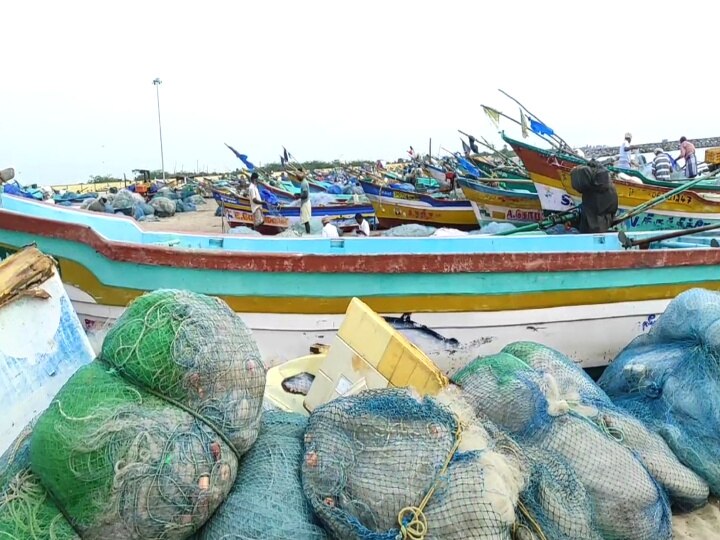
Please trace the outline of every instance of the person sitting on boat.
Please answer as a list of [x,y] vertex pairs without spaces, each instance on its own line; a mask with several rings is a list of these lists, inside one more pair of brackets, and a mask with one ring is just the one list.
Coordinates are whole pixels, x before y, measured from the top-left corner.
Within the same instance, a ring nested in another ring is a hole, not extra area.
[[262,208],[262,201],[257,184],[259,176],[257,172],[252,172],[250,179],[250,183],[248,189],[248,196],[250,203],[250,207],[253,220],[253,229],[255,229],[264,223],[264,218]]
[[322,234],[323,237],[332,238],[339,238],[339,233],[337,227],[333,224],[328,216],[324,216],[322,220],[323,225]]
[[618,196],[610,177],[609,171],[595,160],[591,160],[588,164],[575,167],[571,172],[571,186],[582,195],[582,202],[578,227],[580,233],[603,233],[608,231],[612,225],[614,217],[618,210]]
[[652,163],[652,174],[657,180],[666,181],[670,180],[672,172],[672,162],[671,157],[660,148],[656,148],[654,152],[655,153],[655,157]]
[[368,221],[359,213],[355,214],[355,219],[358,225],[357,234],[366,237],[370,237],[370,227]]
[[683,136],[680,139],[680,155],[678,159],[685,159],[685,172],[687,178],[695,178],[698,174],[697,158],[695,152],[695,146]]
[[304,225],[306,233],[310,235],[310,223],[312,215],[312,211],[309,188],[309,184],[304,172],[301,170],[296,174],[301,180],[299,197],[301,202],[300,213],[300,221]]
[[632,135],[631,133],[627,132],[623,142],[620,146],[619,155],[619,159],[617,165],[618,168],[627,169],[631,169],[631,152],[639,147],[631,145]]

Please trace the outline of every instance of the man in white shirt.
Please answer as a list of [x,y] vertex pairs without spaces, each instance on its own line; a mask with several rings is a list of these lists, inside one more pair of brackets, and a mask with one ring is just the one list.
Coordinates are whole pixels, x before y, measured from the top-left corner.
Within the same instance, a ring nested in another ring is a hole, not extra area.
[[339,234],[338,230],[336,226],[332,224],[329,217],[324,217],[322,220],[323,226],[322,233],[322,237],[333,238],[339,238]]
[[631,143],[632,138],[632,134],[628,132],[625,136],[624,140],[620,147],[619,154],[619,159],[617,165],[618,168],[627,169],[631,169],[631,151],[637,148],[637,146],[632,146]]
[[248,190],[248,196],[250,203],[250,207],[253,218],[253,228],[255,229],[264,223],[264,218],[262,208],[262,201],[257,184],[258,178],[258,173],[252,172],[250,180],[250,184]]
[[358,228],[357,233],[358,235],[363,236],[370,237],[370,227],[368,221],[364,219],[360,213],[355,214],[355,219],[358,224]]

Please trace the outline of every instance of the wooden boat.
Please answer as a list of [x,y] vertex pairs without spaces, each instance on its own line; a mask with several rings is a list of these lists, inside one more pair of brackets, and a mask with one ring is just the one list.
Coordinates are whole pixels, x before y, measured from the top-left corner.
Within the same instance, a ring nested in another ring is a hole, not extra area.
[[532,182],[528,180],[523,183],[519,181],[507,182],[516,189],[509,189],[498,182],[493,184],[464,177],[460,177],[457,181],[466,198],[470,201],[478,222],[482,224],[487,221],[504,222],[520,225],[538,222],[544,218],[544,213]]
[[493,353],[511,341],[532,340],[557,348],[591,366],[605,364],[641,330],[650,327],[669,300],[686,289],[699,286],[720,291],[720,250],[684,244],[692,249],[624,249],[616,234],[594,235],[517,235],[505,237],[474,235],[456,238],[272,238],[143,231],[131,218],[68,209],[3,194],[0,212],[0,251],[4,256],[32,243],[59,261],[60,273],[80,318],[89,327],[117,318],[129,302],[144,292],[169,287],[220,296],[242,315],[256,337],[270,365],[303,355],[313,343],[325,342],[334,335],[351,298],[358,297],[378,313],[416,324],[421,347],[445,371],[482,353]]
[[79,367],[93,360],[95,353],[65,291],[53,260],[33,247],[21,249],[0,263],[0,374],[0,404],[3,413],[0,419],[0,456],[36,415],[47,407],[58,390]]
[[[314,218],[329,217],[334,224],[342,230],[347,231],[356,229],[358,225],[355,219],[356,214],[361,214],[372,224],[375,219],[373,208],[370,204],[357,204],[340,203],[332,205],[313,206],[312,213]],[[225,217],[231,227],[243,226],[252,226],[253,222],[249,199],[238,195],[228,190],[213,190],[213,195],[218,204],[223,207]],[[300,222],[300,206],[279,205],[273,206],[263,202],[263,213],[266,221],[257,229],[263,234],[277,234],[295,224]]]
[[[581,158],[535,147],[503,135],[504,140],[510,145],[524,163],[536,188],[543,210],[554,212],[564,211],[578,204],[582,198],[571,186],[570,171],[576,166],[585,162]],[[707,186],[676,194],[666,201],[654,206],[651,212],[644,213],[625,221],[622,227],[632,230],[667,230],[693,228],[720,222],[720,187]],[[625,212],[666,192],[680,184],[668,182],[649,181],[636,172],[634,179],[622,179],[616,175],[613,180],[618,194],[620,212]],[[611,173],[628,172],[610,167]]]
[[423,167],[431,177],[437,181],[442,183],[446,182],[446,173],[443,168],[430,163],[425,162]]
[[462,199],[440,198],[431,194],[404,191],[380,185],[366,181],[360,181],[363,190],[373,206],[379,227],[386,228],[412,223],[436,227],[446,227],[467,230],[479,229],[479,225],[469,200]]

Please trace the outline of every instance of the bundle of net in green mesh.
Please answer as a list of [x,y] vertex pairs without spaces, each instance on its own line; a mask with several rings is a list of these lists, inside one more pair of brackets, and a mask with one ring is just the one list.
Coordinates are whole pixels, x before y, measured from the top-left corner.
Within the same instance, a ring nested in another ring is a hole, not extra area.
[[69,380],[36,423],[30,449],[32,469],[52,495],[74,528],[85,538],[184,539],[198,530],[227,496],[236,477],[238,458],[251,446],[257,435],[266,374],[255,343],[244,323],[224,303],[212,298],[180,291],[162,290],[138,298],[126,311],[106,337],[99,359],[81,369]]
[[0,458],[0,539],[9,540],[75,540],[79,538],[50,497],[47,491],[30,469],[29,449],[32,427],[28,425]]
[[234,487],[227,499],[197,536],[198,540],[325,540],[327,536],[315,519],[302,490],[301,477],[301,466],[303,455],[303,439],[308,419],[299,414],[276,411],[265,411],[263,415],[260,432],[252,448],[242,459]]

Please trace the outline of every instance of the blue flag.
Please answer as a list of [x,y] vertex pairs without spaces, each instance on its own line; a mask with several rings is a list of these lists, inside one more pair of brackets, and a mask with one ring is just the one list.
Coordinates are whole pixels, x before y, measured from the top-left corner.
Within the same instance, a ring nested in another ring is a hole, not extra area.
[[226,145],[241,161],[249,170],[254,170],[255,168],[254,164],[248,161],[248,156],[244,154],[241,154],[233,148],[226,143],[225,142]]
[[550,136],[554,135],[554,131],[550,128],[544,124],[534,119],[530,118],[530,130],[539,135],[545,135]]

